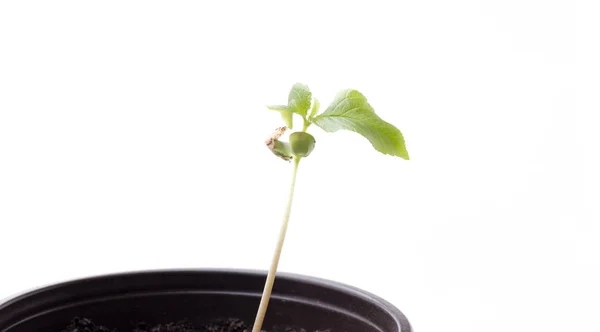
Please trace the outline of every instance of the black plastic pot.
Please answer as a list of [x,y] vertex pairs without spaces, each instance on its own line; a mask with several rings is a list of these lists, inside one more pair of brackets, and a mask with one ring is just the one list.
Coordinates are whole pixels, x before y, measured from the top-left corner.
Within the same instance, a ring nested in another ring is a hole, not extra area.
[[[152,324],[165,323],[186,319],[195,324],[200,324],[216,318],[236,317],[252,323],[266,277],[266,273],[234,270],[166,270],[116,274],[83,279],[58,284],[32,291],[0,303],[0,332],[60,332],[75,317],[87,317],[99,324],[124,331],[131,331],[133,324],[142,321]],[[274,325],[300,326],[308,331],[329,329],[333,332],[412,332],[408,319],[396,308],[381,298],[356,288],[330,281],[310,277],[281,273],[277,277],[266,320],[263,329],[269,329]]]

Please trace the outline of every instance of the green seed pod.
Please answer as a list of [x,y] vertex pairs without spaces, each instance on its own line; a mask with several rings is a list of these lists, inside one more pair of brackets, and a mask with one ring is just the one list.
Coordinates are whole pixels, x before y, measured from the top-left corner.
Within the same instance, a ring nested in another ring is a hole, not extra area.
[[315,140],[313,136],[305,132],[293,132],[289,137],[291,147],[292,151],[296,156],[301,157],[306,157],[313,151],[315,144]]

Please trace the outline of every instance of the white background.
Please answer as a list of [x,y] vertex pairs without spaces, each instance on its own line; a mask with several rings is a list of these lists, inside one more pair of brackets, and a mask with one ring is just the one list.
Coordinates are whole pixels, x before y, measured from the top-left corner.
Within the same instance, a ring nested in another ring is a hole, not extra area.
[[397,305],[409,318],[417,331],[599,331],[600,298],[599,227],[597,157],[599,66],[600,50],[596,33],[598,12],[591,2],[559,1],[461,1],[270,2],[130,1],[2,1],[0,9],[0,297],[59,280],[118,271],[180,267],[229,267],[266,269],[270,261],[288,184],[290,165],[271,156],[262,142],[282,120],[264,105],[286,103],[288,90],[294,82],[306,82],[325,107],[339,89],[355,88],[364,93],[380,116],[403,130],[412,161],[380,155],[362,137],[346,131],[330,135],[312,127],[318,148],[300,167],[295,205],[280,270],[334,279],[372,291]]

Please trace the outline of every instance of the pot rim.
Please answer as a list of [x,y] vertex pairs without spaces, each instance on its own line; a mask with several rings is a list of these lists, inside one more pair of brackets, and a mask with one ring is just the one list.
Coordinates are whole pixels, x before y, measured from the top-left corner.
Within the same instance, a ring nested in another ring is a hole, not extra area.
[[[254,269],[218,268],[170,268],[166,269],[153,269],[133,270],[94,275],[85,277],[81,277],[53,283],[47,285],[34,288],[8,297],[4,299],[0,299],[0,313],[23,300],[59,289],[76,285],[105,279],[140,276],[158,274],[214,273],[230,274],[244,276],[266,278],[267,271]],[[411,332],[412,328],[406,316],[394,305],[381,297],[370,292],[341,282],[308,275],[286,272],[277,272],[276,280],[284,279],[292,282],[296,282],[319,287],[323,287],[355,297],[368,302],[374,303],[383,310],[394,320],[396,325],[400,327],[400,332]]]

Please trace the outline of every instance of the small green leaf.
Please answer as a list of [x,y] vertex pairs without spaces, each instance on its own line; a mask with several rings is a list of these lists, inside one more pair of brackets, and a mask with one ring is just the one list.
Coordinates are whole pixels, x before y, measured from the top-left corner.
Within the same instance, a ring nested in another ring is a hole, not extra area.
[[313,119],[312,122],[327,132],[335,132],[339,130],[348,130],[356,132],[368,139],[375,149],[382,153],[400,157],[408,160],[409,156],[407,151],[402,133],[397,128],[381,119],[374,111],[372,107],[368,104],[366,97],[356,90],[344,90],[339,93],[327,109],[321,114]]
[[309,117],[309,118],[313,118],[318,112],[320,107],[320,103],[319,103],[318,99],[314,98],[311,111]]
[[301,115],[301,116],[305,117],[307,113],[311,106],[312,94],[309,89],[308,86],[300,83],[295,83],[291,89],[288,96],[288,107],[291,111]]
[[289,107],[286,105],[268,105],[267,108],[271,110],[280,111],[290,111]]
[[292,129],[293,127],[293,114],[289,107],[286,105],[271,105],[266,107],[269,108],[267,109],[274,110],[280,112],[281,115],[283,120],[288,128]]

